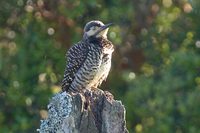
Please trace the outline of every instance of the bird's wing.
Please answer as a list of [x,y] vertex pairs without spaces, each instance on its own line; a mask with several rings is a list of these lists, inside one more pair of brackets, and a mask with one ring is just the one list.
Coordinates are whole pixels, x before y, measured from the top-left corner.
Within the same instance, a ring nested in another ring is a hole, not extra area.
[[87,50],[88,52],[87,46],[85,45],[81,42],[78,43],[72,46],[69,50],[66,55],[67,60],[67,64],[65,69],[64,76],[62,83],[62,90],[65,91],[63,90],[68,90],[70,85],[74,79],[75,77],[75,75],[79,69],[82,65],[86,58],[88,53]]
[[[91,87],[90,85],[94,79],[94,78],[97,73],[102,62],[102,58],[103,56],[102,51],[103,53],[102,48],[94,46],[93,44],[90,44],[88,48],[89,48],[88,51],[87,57],[84,62],[75,75],[74,81],[73,79],[71,86],[70,84],[69,90],[74,92],[81,91],[85,89],[92,89],[89,87]],[[87,88],[88,87],[90,88]]]

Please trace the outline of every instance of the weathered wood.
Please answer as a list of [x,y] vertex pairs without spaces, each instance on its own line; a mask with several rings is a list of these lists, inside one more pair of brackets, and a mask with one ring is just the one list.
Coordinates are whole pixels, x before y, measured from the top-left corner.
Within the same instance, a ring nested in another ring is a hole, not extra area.
[[41,121],[40,129],[37,130],[41,133],[128,133],[126,128],[125,115],[125,109],[121,102],[121,101],[114,100],[112,94],[108,92],[97,89],[97,90],[91,92],[91,94],[87,96],[80,94],[80,93],[72,95],[65,92],[61,92],[55,95],[50,102],[48,106],[48,118]]

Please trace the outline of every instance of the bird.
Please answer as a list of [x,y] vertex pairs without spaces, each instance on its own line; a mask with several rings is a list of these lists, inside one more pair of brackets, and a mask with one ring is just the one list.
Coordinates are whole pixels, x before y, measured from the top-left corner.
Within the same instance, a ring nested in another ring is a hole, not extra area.
[[85,24],[85,26],[83,32],[83,36],[81,40],[70,48],[66,54],[66,65],[62,82],[62,91],[70,92],[77,93],[75,92],[80,92],[91,91],[97,89],[107,77],[109,73],[111,68],[111,64],[112,54],[114,50],[114,46],[112,42],[107,39],[107,35],[109,27],[114,24],[112,23],[104,24],[104,23],[98,20],[93,20]]

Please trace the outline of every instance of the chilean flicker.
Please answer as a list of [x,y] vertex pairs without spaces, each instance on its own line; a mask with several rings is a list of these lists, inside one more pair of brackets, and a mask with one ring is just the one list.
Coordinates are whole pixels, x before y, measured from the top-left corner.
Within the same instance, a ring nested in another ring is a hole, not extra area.
[[109,27],[113,24],[111,23],[105,25],[100,21],[91,21],[86,24],[84,28],[84,32],[82,40],[80,41],[69,49],[66,55],[67,59],[67,62],[64,74],[64,78],[62,82],[62,89],[63,91],[72,92],[83,92],[86,90],[91,90],[96,88],[101,85],[102,81],[106,80],[107,77],[109,73],[111,66],[111,62],[112,54],[114,50],[112,42],[110,42],[107,38],[107,34]]

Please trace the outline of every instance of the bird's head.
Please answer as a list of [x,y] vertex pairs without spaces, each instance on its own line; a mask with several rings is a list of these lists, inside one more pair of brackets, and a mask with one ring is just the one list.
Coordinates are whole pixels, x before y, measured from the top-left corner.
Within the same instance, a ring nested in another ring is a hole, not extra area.
[[112,23],[111,23],[104,25],[101,21],[97,21],[97,20],[95,21],[91,21],[86,24],[84,28],[84,37],[91,37],[98,38],[102,37],[107,38],[107,33],[110,25],[111,27]]

